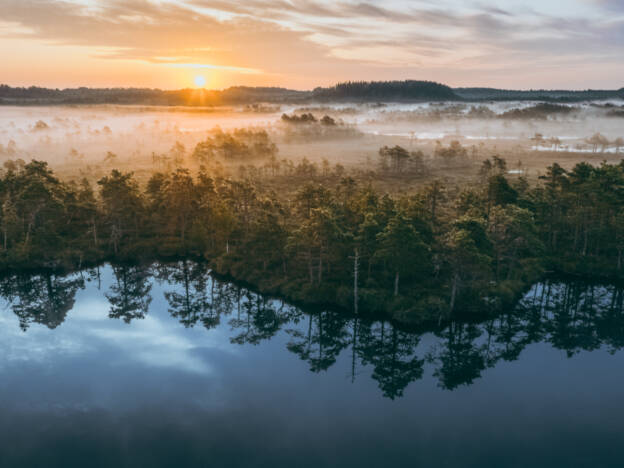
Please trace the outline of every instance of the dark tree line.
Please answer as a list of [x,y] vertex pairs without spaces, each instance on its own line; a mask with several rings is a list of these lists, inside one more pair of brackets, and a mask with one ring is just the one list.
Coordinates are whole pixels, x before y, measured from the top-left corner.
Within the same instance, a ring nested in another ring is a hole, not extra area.
[[334,86],[325,88],[318,87],[311,91],[302,91],[273,87],[257,87],[235,86],[222,90],[199,90],[195,89],[165,90],[141,88],[93,88],[53,89],[37,87],[11,87],[5,84],[0,84],[0,104],[24,105],[75,104],[127,104],[205,106],[232,104],[263,105],[259,103],[286,103],[341,100],[371,102],[387,100],[392,101],[436,100],[451,101],[515,101],[520,100],[552,102],[576,102],[615,99],[624,97],[624,88],[617,90],[589,90],[581,91],[559,90],[535,90],[525,91],[488,88],[451,88],[442,84],[425,81],[406,80],[402,81],[368,82],[360,81],[340,83]]
[[404,81],[385,81],[371,82],[357,81],[341,83],[329,88],[316,88],[311,95],[316,99],[325,100],[369,100],[373,99],[382,100],[458,100],[459,98],[450,87],[435,82],[425,81],[406,80]]
[[0,104],[25,105],[76,104],[135,104],[185,106],[210,106],[228,104],[235,104],[297,102],[308,98],[312,93],[273,87],[254,87],[236,86],[221,90],[200,90],[194,89],[166,90],[142,88],[78,88],[54,89],[35,87],[11,87],[0,83]]

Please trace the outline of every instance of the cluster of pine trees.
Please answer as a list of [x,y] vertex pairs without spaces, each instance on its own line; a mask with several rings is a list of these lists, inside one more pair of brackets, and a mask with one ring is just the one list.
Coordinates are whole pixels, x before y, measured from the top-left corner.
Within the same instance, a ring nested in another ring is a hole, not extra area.
[[274,157],[278,151],[277,146],[271,140],[268,134],[265,130],[235,129],[234,131],[227,133],[217,128],[203,141],[197,144],[192,155],[195,160],[201,163],[205,163],[218,158],[225,160],[235,160],[242,161],[257,158]]
[[374,82],[356,81],[344,82],[328,88],[316,88],[312,93],[312,97],[318,100],[339,100],[363,101],[375,99],[382,100],[448,100],[452,101],[460,99],[450,87],[436,82],[424,81],[407,80],[403,81],[380,81]]
[[624,245],[624,164],[593,166],[582,162],[568,172],[555,163],[534,187],[522,178],[508,179],[504,159],[483,162],[479,181],[461,190],[434,181],[414,194],[393,197],[346,176],[332,186],[310,183],[277,196],[248,180],[213,178],[202,168],[196,175],[185,169],[155,173],[143,187],[132,174],[114,170],[92,186],[87,182],[64,182],[54,175],[45,162],[37,161],[7,170],[0,179],[0,264],[5,270],[43,267],[72,269],[105,261],[152,261],[158,258],[206,258],[217,271],[296,300],[334,304],[362,310],[384,310],[403,320],[439,320],[454,309],[500,305],[511,299],[548,269],[615,276],[621,274]]

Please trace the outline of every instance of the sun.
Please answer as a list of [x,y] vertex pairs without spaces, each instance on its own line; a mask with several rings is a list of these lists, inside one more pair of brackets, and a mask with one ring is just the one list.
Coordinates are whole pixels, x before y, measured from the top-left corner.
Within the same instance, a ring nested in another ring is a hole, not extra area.
[[194,77],[194,82],[196,86],[201,88],[205,86],[206,84],[206,78],[202,75],[198,75]]

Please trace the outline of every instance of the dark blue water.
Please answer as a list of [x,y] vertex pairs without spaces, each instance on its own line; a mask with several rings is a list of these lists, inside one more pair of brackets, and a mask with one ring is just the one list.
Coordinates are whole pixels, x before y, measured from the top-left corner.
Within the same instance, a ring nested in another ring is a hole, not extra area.
[[102,268],[68,276],[7,277],[0,284],[0,462],[1,467],[438,467],[585,467],[622,466],[624,439],[624,318],[621,289],[576,283],[548,282],[535,285],[518,306],[501,316],[482,323],[455,322],[440,331],[420,333],[397,329],[387,322],[371,321],[325,311],[310,314],[280,301],[263,298],[235,285],[212,280],[204,266],[189,263],[145,268]]

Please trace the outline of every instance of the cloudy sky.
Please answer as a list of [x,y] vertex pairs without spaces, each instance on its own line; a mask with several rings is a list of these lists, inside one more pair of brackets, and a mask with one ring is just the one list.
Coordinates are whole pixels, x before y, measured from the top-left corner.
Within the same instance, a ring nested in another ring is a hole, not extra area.
[[22,86],[31,84],[54,87],[94,86],[133,86],[172,89],[193,86],[198,75],[206,78],[208,88],[221,88],[233,85],[270,85],[304,89],[345,80],[424,79],[439,81],[454,86],[491,86],[513,88],[619,88],[624,86],[624,0],[243,0],[0,0],[0,82]]

